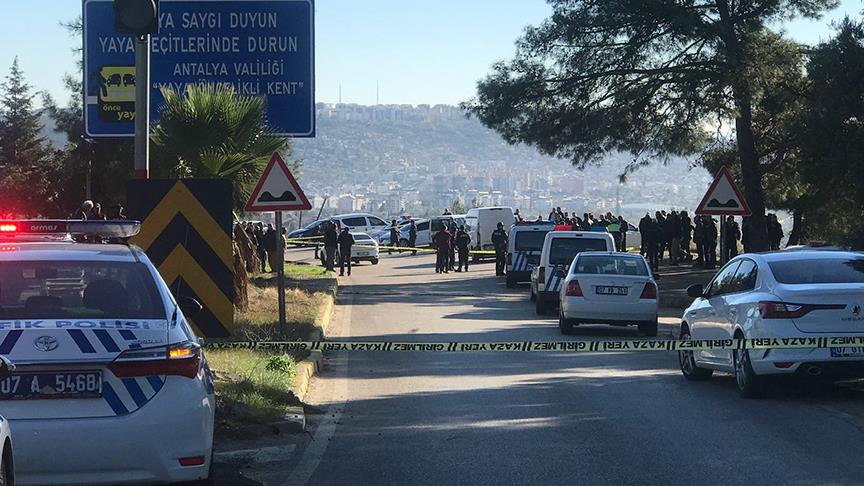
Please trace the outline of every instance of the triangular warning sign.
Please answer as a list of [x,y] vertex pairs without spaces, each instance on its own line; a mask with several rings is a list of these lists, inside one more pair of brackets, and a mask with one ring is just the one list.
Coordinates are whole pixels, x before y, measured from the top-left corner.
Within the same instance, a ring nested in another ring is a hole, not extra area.
[[245,208],[248,212],[308,210],[313,208],[282,158],[278,153],[274,153],[251,194]]
[[726,167],[722,167],[715,178],[696,210],[695,214],[750,216],[752,213],[746,201],[733,180],[730,173]]

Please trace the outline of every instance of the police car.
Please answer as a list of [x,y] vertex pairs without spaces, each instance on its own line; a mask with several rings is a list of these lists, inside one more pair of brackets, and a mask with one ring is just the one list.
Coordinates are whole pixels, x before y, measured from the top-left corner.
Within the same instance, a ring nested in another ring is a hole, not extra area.
[[207,480],[211,463],[215,402],[213,379],[196,336],[186,319],[202,309],[193,299],[176,299],[142,250],[130,244],[76,243],[70,235],[80,235],[84,241],[107,239],[118,241],[138,233],[138,223],[127,222],[37,221],[0,221],[0,354],[15,366],[10,375],[0,380],[0,414],[8,420],[14,436],[16,484],[91,484],[160,483]]
[[539,264],[546,234],[555,228],[554,222],[549,221],[537,222],[518,222],[511,227],[508,241],[506,275],[506,288],[513,288],[517,283],[530,281],[531,272],[535,266]]

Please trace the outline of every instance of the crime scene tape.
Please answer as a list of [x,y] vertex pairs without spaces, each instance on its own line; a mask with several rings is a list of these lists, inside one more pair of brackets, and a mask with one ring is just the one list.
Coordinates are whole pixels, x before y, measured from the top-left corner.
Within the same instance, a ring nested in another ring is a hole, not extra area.
[[[433,248],[424,248],[401,246],[384,246],[380,245],[376,246],[372,245],[353,245],[357,248],[377,248],[380,250],[391,250],[424,252],[437,253],[437,250]],[[324,237],[316,237],[293,238],[284,240],[289,244],[320,244],[320,242],[312,241],[311,240],[319,239]],[[496,252],[492,250],[470,250],[468,254],[474,254],[495,255]]]
[[257,349],[279,351],[308,351],[393,352],[548,352],[591,353],[633,351],[690,351],[744,349],[754,350],[847,347],[864,347],[864,336],[827,336],[802,338],[767,338],[700,340],[620,340],[598,341],[528,341],[506,342],[409,342],[375,341],[285,341],[260,342],[254,341],[206,343],[204,348],[213,350],[236,349]]

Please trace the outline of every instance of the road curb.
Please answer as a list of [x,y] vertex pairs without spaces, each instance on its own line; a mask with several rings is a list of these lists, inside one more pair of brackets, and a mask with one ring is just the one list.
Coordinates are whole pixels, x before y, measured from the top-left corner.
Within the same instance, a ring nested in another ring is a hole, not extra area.
[[[311,351],[308,357],[296,364],[295,368],[296,372],[292,389],[295,396],[301,401],[305,398],[312,377],[316,375],[320,370],[323,362],[323,354],[319,351]],[[336,286],[332,289],[334,295],[327,295],[315,323],[317,328],[309,335],[309,340],[314,341],[323,340],[332,319],[334,308],[334,297],[337,290]]]

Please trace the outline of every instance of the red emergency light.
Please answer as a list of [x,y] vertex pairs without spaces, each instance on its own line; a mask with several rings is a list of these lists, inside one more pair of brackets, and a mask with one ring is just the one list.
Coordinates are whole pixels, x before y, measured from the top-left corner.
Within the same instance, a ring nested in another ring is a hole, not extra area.
[[0,223],[0,233],[13,233],[18,231],[18,228],[17,224],[13,223]]
[[556,225],[553,230],[556,231],[573,231],[573,226],[571,225]]

